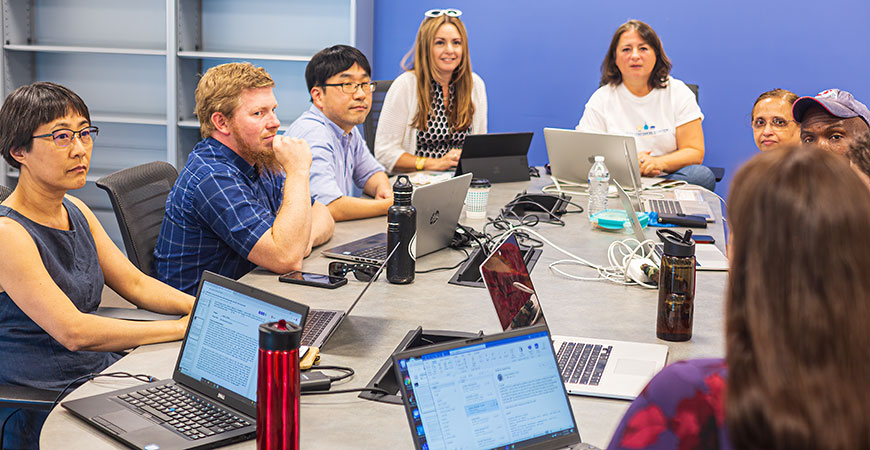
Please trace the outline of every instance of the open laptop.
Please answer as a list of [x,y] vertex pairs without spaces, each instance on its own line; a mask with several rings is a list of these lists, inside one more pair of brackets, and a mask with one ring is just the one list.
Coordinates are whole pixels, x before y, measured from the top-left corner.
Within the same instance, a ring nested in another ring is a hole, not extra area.
[[467,135],[464,142],[460,159],[457,165],[455,175],[470,173],[474,173],[476,178],[488,178],[491,183],[524,181],[530,180],[527,154],[533,136],[533,132],[522,132],[518,133],[498,133]]
[[557,181],[586,185],[588,181],[588,174],[594,162],[594,157],[600,155],[605,157],[605,163],[611,175],[611,180],[615,180],[627,188],[639,189],[643,186],[638,170],[630,170],[639,166],[637,158],[636,144],[633,136],[584,132],[566,129],[544,128],[544,133],[552,177]]
[[[553,345],[556,350],[558,362],[567,391],[572,394],[632,400],[638,395],[654,375],[664,367],[668,353],[668,347],[664,345],[575,337],[553,336]],[[516,238],[511,232],[480,267],[481,274],[488,289],[500,323],[504,330],[513,330],[535,325],[546,325],[545,317],[519,249]]]
[[[634,136],[627,135],[592,133],[565,129],[545,128],[544,133],[552,176],[558,182],[586,185],[588,181],[588,174],[596,155],[603,155],[612,180],[619,182],[625,189],[636,191],[646,186],[652,187],[667,181],[659,178],[641,178]],[[699,190],[679,189],[665,190],[659,195],[647,195],[643,202],[643,210],[666,214],[681,214],[700,215],[710,222],[715,221],[715,216]]]
[[415,448],[419,450],[464,449],[546,449],[577,448],[581,440],[555,357],[548,330],[545,326],[536,326],[493,335],[457,340],[444,344],[421,347],[393,354],[392,358],[406,411]]
[[301,342],[306,346],[321,348],[345,319],[351,312],[370,286],[379,276],[386,265],[389,258],[399,247],[397,246],[393,250],[383,261],[374,275],[365,285],[347,311],[335,310],[314,309],[310,310],[307,320],[306,320]]
[[[696,270],[715,271],[728,271],[728,258],[713,244],[695,244]],[[619,197],[630,221],[634,235],[639,242],[643,242],[646,239],[642,227],[632,206],[631,200],[623,188],[618,182],[614,182]],[[659,243],[654,245],[651,259],[655,264],[660,266],[663,249],[663,244]]]
[[[412,249],[416,258],[447,247],[453,238],[471,180],[472,174],[466,174],[440,182],[416,188],[412,194],[412,203],[417,211],[415,245]],[[325,250],[321,253],[327,257],[378,265],[387,257],[387,233],[380,233]]]
[[138,449],[160,450],[214,447],[254,438],[256,434],[256,419],[258,328],[260,324],[283,319],[296,325],[303,324],[309,307],[206,271],[202,277],[191,317],[172,378],[89,397],[63,402],[62,406],[78,417],[126,445]]

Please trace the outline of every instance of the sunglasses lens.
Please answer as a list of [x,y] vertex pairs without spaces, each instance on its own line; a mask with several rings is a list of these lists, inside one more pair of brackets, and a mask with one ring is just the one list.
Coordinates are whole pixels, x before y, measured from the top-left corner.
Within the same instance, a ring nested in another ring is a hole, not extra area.
[[347,273],[347,264],[340,262],[330,262],[328,267],[328,271],[330,276],[341,277],[345,276]]
[[372,278],[377,272],[378,268],[375,266],[363,264],[360,264],[355,267],[354,274],[357,280],[366,282],[372,279]]
[[455,9],[449,9],[444,11],[444,15],[445,14],[452,17],[458,17],[462,15],[462,11]]
[[433,9],[426,11],[424,14],[425,17],[437,17],[443,14],[441,9]]

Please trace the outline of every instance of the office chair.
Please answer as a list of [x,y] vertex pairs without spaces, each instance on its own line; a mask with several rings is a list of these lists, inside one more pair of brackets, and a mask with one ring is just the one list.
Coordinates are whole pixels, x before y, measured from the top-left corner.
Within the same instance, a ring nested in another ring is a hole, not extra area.
[[369,150],[373,153],[378,120],[383,106],[385,96],[393,81],[391,80],[376,80],[376,89],[372,95],[372,104],[370,112],[367,116],[363,124],[365,140]]
[[144,274],[151,275],[153,254],[163,219],[166,199],[178,175],[177,170],[170,164],[160,161],[149,163],[122,170],[100,178],[95,185],[108,192],[120,229],[128,257]]
[[[724,167],[717,167],[707,166],[712,171],[714,176],[717,183],[721,181],[724,176],[725,171]],[[686,86],[692,91],[695,96],[697,102],[699,102],[699,85],[686,83]]]
[[12,192],[13,190],[10,188],[4,185],[0,185],[0,202],[4,201]]

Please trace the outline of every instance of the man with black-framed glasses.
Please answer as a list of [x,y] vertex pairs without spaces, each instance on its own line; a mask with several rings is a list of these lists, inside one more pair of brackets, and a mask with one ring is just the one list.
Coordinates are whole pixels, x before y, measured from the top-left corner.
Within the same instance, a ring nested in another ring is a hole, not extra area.
[[[312,161],[309,178],[311,194],[318,202],[325,204],[336,221],[350,220],[384,215],[392,204],[392,191],[384,168],[369,151],[358,125],[363,123],[371,108],[372,93],[376,86],[371,80],[371,68],[366,58],[358,49],[344,45],[337,45],[323,50],[314,55],[306,67],[306,82],[311,96],[312,106],[291,124],[285,135],[303,139],[309,144],[312,154]],[[366,193],[373,198],[359,198]]]

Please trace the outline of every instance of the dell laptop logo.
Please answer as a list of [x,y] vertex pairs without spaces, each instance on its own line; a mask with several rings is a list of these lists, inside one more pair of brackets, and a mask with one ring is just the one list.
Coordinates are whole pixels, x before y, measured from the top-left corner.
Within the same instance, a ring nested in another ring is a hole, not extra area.
[[440,213],[437,209],[431,216],[429,221],[430,225],[434,225],[439,219]]

